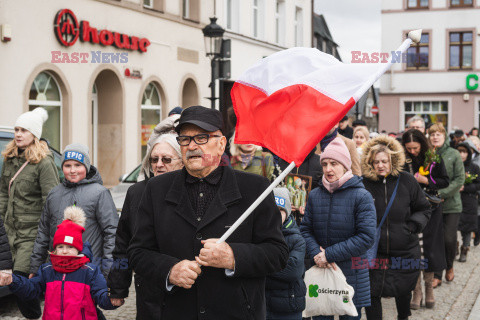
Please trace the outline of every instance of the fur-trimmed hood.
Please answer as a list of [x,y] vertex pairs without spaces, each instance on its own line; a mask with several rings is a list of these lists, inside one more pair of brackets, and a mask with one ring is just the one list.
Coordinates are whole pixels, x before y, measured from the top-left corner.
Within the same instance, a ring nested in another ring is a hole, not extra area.
[[393,153],[391,157],[392,167],[392,171],[391,175],[398,177],[403,168],[405,161],[405,155],[404,150],[401,144],[395,139],[386,135],[380,135],[366,142],[363,147],[363,153],[361,159],[362,174],[366,178],[375,181],[379,180],[379,179],[373,167],[372,150],[377,144],[382,144],[388,147]]

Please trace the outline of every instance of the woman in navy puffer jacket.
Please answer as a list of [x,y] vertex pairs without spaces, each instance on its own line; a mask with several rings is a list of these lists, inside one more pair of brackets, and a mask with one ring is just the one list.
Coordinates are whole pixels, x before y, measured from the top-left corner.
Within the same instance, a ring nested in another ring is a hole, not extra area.
[[[347,281],[355,290],[353,301],[358,311],[358,317],[346,316],[340,316],[341,320],[361,318],[361,308],[370,306],[370,291],[369,270],[355,262],[359,259],[366,259],[366,251],[373,245],[376,225],[376,216],[373,198],[363,185],[360,177],[353,175],[351,171],[351,160],[349,152],[344,142],[337,137],[328,146],[321,155],[321,162],[324,174],[321,185],[312,191],[309,195],[304,218],[300,228],[302,234],[306,241],[307,249],[307,256],[313,259],[316,265],[320,267],[331,267],[334,262],[342,271]],[[312,318],[318,320],[333,320],[333,316],[320,316]],[[352,268],[353,264],[359,268]]]

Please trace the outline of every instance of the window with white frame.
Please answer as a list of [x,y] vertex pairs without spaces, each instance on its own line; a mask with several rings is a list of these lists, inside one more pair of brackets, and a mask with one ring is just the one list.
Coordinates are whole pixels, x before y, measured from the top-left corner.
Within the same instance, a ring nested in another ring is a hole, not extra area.
[[296,7],[295,14],[295,23],[294,21],[295,29],[295,46],[302,46],[303,44],[303,12],[302,8],[298,7]]
[[183,0],[183,9],[182,7],[183,13],[183,17],[186,18],[190,18],[190,0]]
[[153,8],[153,1],[155,0],[143,0],[143,6],[147,8]]
[[156,125],[160,122],[161,118],[161,101],[160,94],[158,89],[152,81],[147,86],[143,94],[142,100],[141,111],[141,144],[142,158],[146,155],[147,145],[148,140]]
[[184,19],[186,19],[194,21],[198,21],[200,16],[200,1],[198,0],[182,0],[182,15]]
[[225,0],[225,14],[226,24],[225,26],[227,30],[229,30],[237,32],[239,31],[239,0]]
[[276,43],[277,43],[281,45],[285,45],[285,1],[283,0],[276,0],[275,22],[276,32]]
[[404,101],[404,124],[406,124],[410,118],[414,116],[418,116],[422,117],[425,121],[426,125],[437,123],[441,122],[445,128],[448,128],[448,101]]
[[34,80],[31,86],[29,94],[29,109],[30,111],[38,107],[42,107],[47,110],[49,117],[43,126],[42,135],[43,138],[47,139],[50,145],[57,150],[61,150],[61,137],[62,101],[61,92],[55,78],[49,73],[45,72],[41,72]]
[[264,36],[264,0],[252,0],[253,2],[252,8],[253,10],[253,18],[252,16],[253,24],[253,36],[256,38],[263,38]]

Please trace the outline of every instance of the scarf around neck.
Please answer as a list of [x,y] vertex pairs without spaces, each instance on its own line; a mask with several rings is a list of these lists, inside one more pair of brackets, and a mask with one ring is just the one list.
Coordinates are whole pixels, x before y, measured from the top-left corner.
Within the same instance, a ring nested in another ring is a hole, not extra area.
[[353,178],[353,174],[351,170],[348,170],[339,180],[329,183],[326,179],[324,174],[322,178],[322,183],[325,188],[331,193],[333,193],[341,187],[342,187],[344,183]]
[[83,254],[75,256],[61,256],[50,253],[50,260],[52,264],[53,269],[58,272],[63,273],[70,273],[75,271],[90,261],[88,257],[83,255]]
[[330,135],[326,135],[320,142],[321,150],[323,152],[330,142],[334,140],[337,136],[338,132],[338,128],[337,127]]

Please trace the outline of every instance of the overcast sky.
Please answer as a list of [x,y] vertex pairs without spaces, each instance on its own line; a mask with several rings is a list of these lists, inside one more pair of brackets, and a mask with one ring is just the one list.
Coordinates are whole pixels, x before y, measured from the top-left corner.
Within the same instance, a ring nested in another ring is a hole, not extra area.
[[381,0],[366,0],[362,1],[356,0],[315,0],[314,9],[315,13],[324,15],[328,26],[334,40],[339,46],[340,55],[344,63],[350,63],[351,59],[351,51],[374,52],[378,52],[381,47]]

